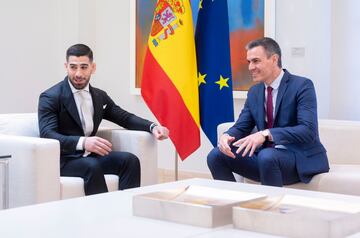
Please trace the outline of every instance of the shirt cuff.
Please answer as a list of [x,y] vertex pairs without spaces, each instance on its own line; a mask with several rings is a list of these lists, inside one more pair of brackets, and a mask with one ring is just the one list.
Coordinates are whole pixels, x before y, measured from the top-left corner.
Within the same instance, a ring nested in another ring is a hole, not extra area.
[[85,137],[80,137],[78,142],[76,146],[76,150],[84,150],[84,143]]
[[153,127],[159,126],[155,123],[152,123],[149,128],[149,129],[152,134],[152,130],[155,128]]
[[274,142],[273,139],[270,129],[269,130],[269,134],[268,139],[270,142]]

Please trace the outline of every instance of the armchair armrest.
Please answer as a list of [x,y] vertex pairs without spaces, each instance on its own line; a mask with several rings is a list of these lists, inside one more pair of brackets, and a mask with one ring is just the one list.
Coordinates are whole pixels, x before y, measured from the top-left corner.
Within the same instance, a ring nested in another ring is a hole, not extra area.
[[113,151],[124,151],[129,152],[135,154],[139,158],[141,167],[141,186],[147,185],[156,184],[158,180],[157,169],[158,169],[157,156],[157,143],[155,138],[149,132],[128,130],[124,129],[100,129],[97,134],[98,136],[108,140],[113,144]]
[[217,131],[218,139],[220,138],[222,134],[226,131],[232,126],[234,125],[234,122],[224,122],[226,123],[222,123],[217,126]]
[[7,154],[11,155],[9,162],[9,207],[15,207],[50,201],[56,200],[60,200],[60,161],[59,163],[60,149],[59,142],[55,140],[21,136],[5,135],[0,135],[0,154]]

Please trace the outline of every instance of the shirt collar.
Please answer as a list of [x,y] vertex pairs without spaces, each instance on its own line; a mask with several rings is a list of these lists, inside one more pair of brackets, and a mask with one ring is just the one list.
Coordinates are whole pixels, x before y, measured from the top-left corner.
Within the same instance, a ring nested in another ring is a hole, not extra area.
[[[274,90],[277,90],[279,87],[284,74],[284,72],[282,69],[279,75],[269,86],[271,86]],[[268,85],[267,85],[264,83],[266,89],[268,86]]]
[[68,78],[68,82],[71,90],[73,94],[74,94],[80,91],[84,91],[89,92],[89,83],[84,87],[86,88],[80,89],[76,89],[71,83],[69,79]]

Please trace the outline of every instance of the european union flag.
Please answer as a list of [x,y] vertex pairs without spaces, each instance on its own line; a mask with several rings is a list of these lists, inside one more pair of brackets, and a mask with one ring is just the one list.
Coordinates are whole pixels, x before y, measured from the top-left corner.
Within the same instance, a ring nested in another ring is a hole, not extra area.
[[198,77],[200,104],[200,120],[202,129],[214,146],[217,144],[217,125],[224,122],[234,121],[231,68],[230,55],[229,24],[227,2],[226,0],[200,0],[199,5],[199,12],[198,16],[195,36],[198,68]]

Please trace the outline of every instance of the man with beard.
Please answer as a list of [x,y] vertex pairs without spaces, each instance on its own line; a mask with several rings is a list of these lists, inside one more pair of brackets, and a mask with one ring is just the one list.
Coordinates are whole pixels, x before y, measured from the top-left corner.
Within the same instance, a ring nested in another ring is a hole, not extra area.
[[60,176],[69,176],[80,177],[84,179],[84,187],[86,195],[108,192],[105,181],[104,174],[115,174],[119,176],[119,189],[126,189],[140,186],[140,166],[139,159],[133,154],[126,152],[118,152],[112,151],[112,144],[105,139],[95,136],[101,121],[105,119],[131,130],[139,130],[151,132],[159,141],[168,138],[168,129],[130,113],[120,107],[102,90],[92,87],[89,83],[91,76],[96,71],[96,65],[93,61],[93,52],[87,45],[77,44],[72,46],[67,50],[65,68],[67,72],[65,79],[41,94],[39,100],[38,113],[40,136],[44,138],[57,139],[60,143],[61,154],[60,159]]

